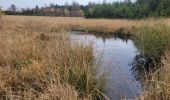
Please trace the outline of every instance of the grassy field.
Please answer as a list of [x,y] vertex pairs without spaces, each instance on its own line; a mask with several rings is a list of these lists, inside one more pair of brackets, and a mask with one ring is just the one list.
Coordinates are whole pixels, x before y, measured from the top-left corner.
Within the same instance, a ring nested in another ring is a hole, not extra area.
[[[31,100],[29,99],[52,100],[69,100],[75,100],[79,98],[89,99],[104,98],[103,91],[104,87],[107,77],[105,72],[102,73],[98,72],[98,67],[93,61],[94,58],[92,54],[92,46],[85,46],[82,44],[78,44],[72,43],[70,39],[65,30],[56,31],[52,31],[50,25],[47,20],[42,19],[40,21],[38,17],[26,17],[4,16],[2,24],[1,22],[2,27],[0,29],[0,99]],[[57,29],[59,27],[55,24]]]
[[[122,29],[127,35],[129,33],[134,35],[138,40],[138,47],[148,51],[150,51],[145,53],[152,54],[149,52],[153,52],[153,55],[158,54],[164,52],[164,56],[161,55],[161,60],[164,64],[164,67],[160,70],[152,74],[154,80],[149,80],[150,84],[154,87],[147,91],[144,91],[141,98],[148,100],[153,99],[154,96],[156,100],[162,99],[165,100],[170,97],[169,76],[169,63],[170,59],[169,55],[169,51],[166,45],[169,45],[169,32],[170,19],[157,19],[135,20],[123,20],[117,19],[113,20],[109,19],[86,19],[82,18],[60,17],[51,17],[7,16],[3,16],[0,29],[0,99],[17,99],[24,100],[23,99],[55,100],[59,99],[64,100],[71,99],[69,100],[74,100],[82,98],[87,99],[93,99],[104,98],[103,90],[107,79],[107,72],[100,73],[97,64],[94,64],[94,58],[92,52],[92,46],[85,46],[82,44],[78,44],[72,43],[66,31],[77,30],[95,32],[99,32],[114,33]],[[162,25],[156,25],[154,24],[165,23]],[[147,48],[151,46],[151,48]]]
[[[122,29],[123,31],[124,29],[125,33],[129,33],[125,31],[127,31],[132,31],[132,29],[136,29],[135,28],[144,24],[148,24],[152,25],[157,23],[164,22],[170,25],[170,19],[153,19],[139,20],[135,20],[117,19],[87,19],[79,17],[43,17],[39,17],[41,16],[36,17],[32,16],[33,17],[25,16],[6,16],[2,19],[6,21],[6,22],[19,23],[25,23],[26,21],[26,20],[30,23],[36,21],[36,23],[41,23],[41,25],[45,27],[42,28],[44,28],[48,27],[48,30],[50,27],[50,30],[56,32],[56,31],[65,30],[77,30],[82,31],[99,32],[110,33],[114,33],[119,30]],[[35,25],[31,28],[36,28]]]

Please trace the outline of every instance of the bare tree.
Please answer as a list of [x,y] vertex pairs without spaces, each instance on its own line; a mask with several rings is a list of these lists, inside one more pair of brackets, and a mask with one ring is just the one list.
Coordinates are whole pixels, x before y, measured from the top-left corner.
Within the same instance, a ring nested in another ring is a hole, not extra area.
[[73,10],[78,10],[79,8],[79,3],[75,1],[73,1],[72,4]]
[[27,10],[25,8],[21,8],[21,12],[25,12]]
[[69,16],[70,13],[68,9],[66,7],[64,10],[64,16]]
[[1,6],[0,9],[0,28],[2,28],[2,17],[4,14],[2,11]]
[[66,7],[64,8],[68,8],[69,6],[68,2],[66,2],[64,6]]
[[79,3],[75,1],[73,1],[72,4],[72,8],[70,12],[70,15],[73,16],[73,17],[78,15],[78,13],[76,12],[78,12],[80,8],[79,7]]
[[1,22],[1,16],[3,15],[1,7],[0,8],[0,24]]
[[12,3],[9,9],[9,11],[13,12],[14,13],[15,13],[17,9],[15,5],[13,4]]
[[88,4],[89,8],[91,8],[95,6],[95,2],[89,2]]
[[37,5],[36,4],[35,10],[38,11],[39,10],[39,6]]

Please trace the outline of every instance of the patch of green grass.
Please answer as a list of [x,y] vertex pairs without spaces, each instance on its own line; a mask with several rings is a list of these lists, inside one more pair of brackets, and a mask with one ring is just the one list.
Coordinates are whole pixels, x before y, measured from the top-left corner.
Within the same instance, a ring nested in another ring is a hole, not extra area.
[[150,25],[144,25],[138,28],[136,35],[136,39],[135,41],[137,46],[140,50],[140,52],[147,56],[154,58],[160,58],[169,47],[170,45],[170,27],[169,27],[163,23],[160,23],[152,26]]

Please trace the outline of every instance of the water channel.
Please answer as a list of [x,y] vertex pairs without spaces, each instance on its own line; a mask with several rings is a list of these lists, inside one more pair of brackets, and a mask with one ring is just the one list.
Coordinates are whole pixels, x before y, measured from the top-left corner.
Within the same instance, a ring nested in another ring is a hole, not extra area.
[[85,45],[93,44],[93,53],[96,61],[103,59],[102,60],[102,67],[109,67],[111,70],[111,74],[110,72],[108,83],[107,81],[106,91],[105,95],[111,100],[119,100],[122,98],[130,99],[134,99],[138,96],[140,95],[140,91],[141,91],[139,82],[134,78],[132,68],[133,67],[132,64],[136,56],[137,54],[138,56],[138,50],[134,43],[134,41],[130,38],[132,37],[120,37],[112,35],[93,34],[89,34],[81,32],[71,32],[70,34],[71,40],[82,43],[87,44]]

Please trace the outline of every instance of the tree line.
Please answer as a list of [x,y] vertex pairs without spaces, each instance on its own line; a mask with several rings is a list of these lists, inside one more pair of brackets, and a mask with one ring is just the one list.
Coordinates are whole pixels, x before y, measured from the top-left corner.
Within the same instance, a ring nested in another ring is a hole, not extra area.
[[17,10],[17,8],[15,5],[11,5],[11,7],[7,10],[5,12],[6,14],[11,15],[27,15],[46,16],[64,16],[77,17],[96,18],[124,18],[133,19],[138,18],[157,17],[170,17],[170,0],[136,0],[135,2],[131,2],[131,0],[125,0],[124,2],[120,2],[108,3],[104,2],[101,4],[96,4],[93,2],[89,2],[89,4],[87,5],[78,5],[80,4],[74,1],[71,5],[68,5],[67,3],[64,5],[50,4],[49,6],[41,7],[36,6],[36,7],[31,9],[29,8],[22,8],[21,10]]
[[131,2],[131,0],[125,0],[124,2],[108,3],[104,2],[103,4],[98,4],[93,7],[89,8],[85,13],[85,17],[88,18],[127,18],[131,19],[138,18],[157,17],[170,17],[170,0],[138,0],[135,2]]
[[87,7],[82,5],[78,5],[80,4],[76,2],[72,2],[72,3],[73,4],[69,5],[66,3],[65,5],[51,4],[48,6],[43,7],[35,6],[37,7],[30,9],[32,8],[21,8],[19,11],[18,9],[14,4],[10,4],[12,5],[4,12],[8,15],[27,15],[42,16],[63,16],[78,17],[83,17],[84,15],[84,10],[88,8]]

